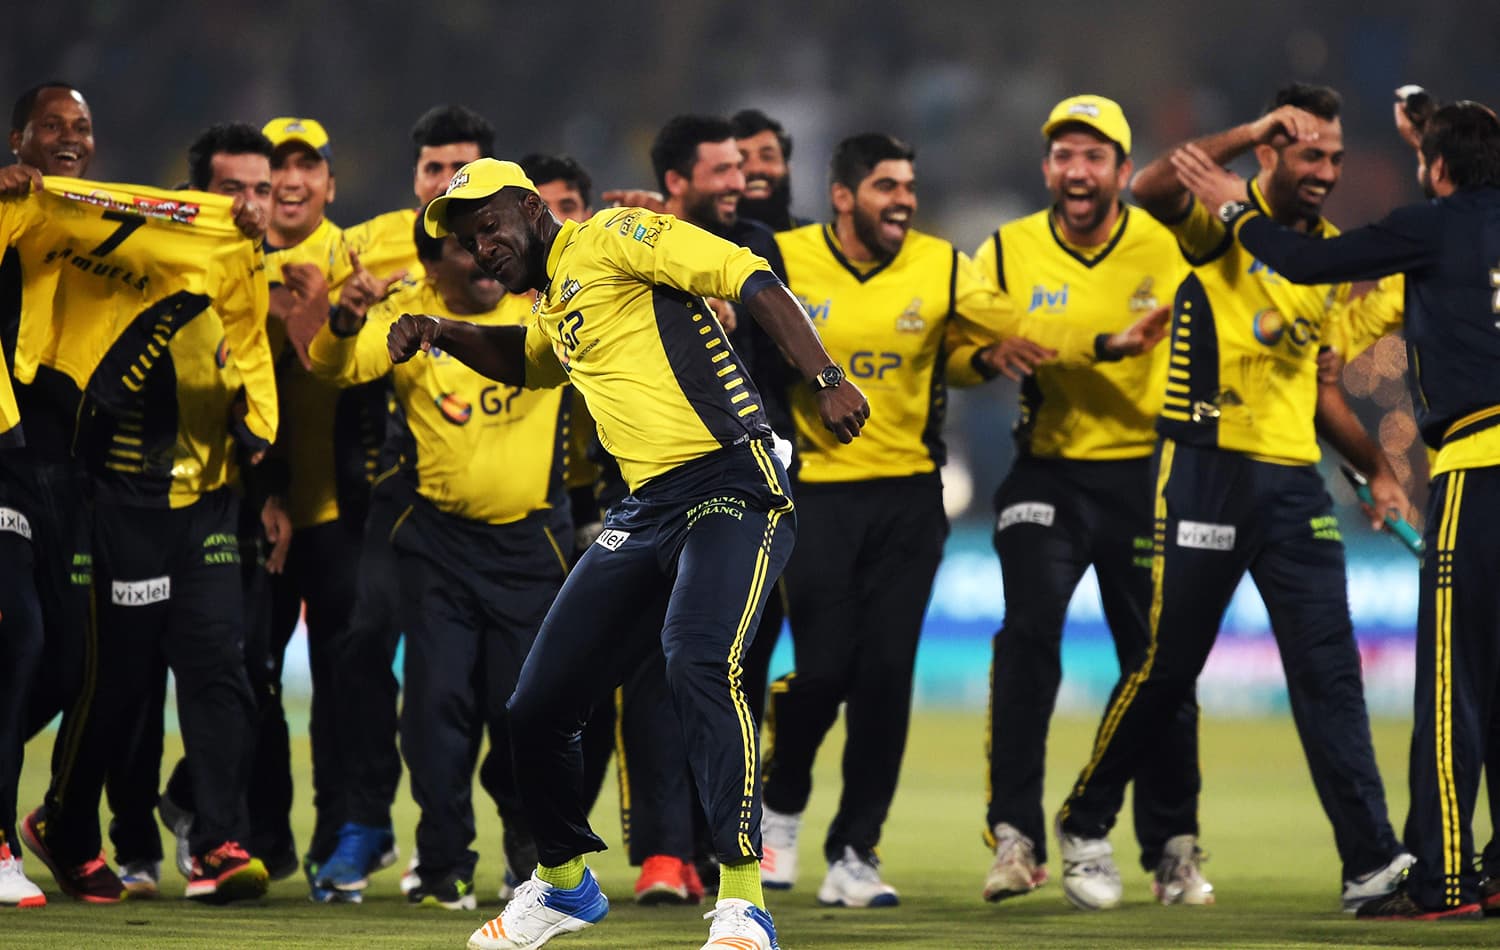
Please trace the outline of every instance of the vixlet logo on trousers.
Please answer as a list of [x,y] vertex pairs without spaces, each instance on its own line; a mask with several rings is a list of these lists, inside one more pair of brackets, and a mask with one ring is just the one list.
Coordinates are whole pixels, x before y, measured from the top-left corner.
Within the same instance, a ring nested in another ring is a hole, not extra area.
[[1188,521],[1179,521],[1177,533],[1177,546],[1184,548],[1217,551],[1230,551],[1234,549],[1236,534],[1236,526]]

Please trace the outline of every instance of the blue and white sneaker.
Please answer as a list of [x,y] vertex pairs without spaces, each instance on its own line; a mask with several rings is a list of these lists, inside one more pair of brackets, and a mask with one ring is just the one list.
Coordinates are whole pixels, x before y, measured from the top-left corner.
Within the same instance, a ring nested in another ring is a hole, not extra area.
[[316,884],[321,887],[343,891],[360,891],[368,886],[370,873],[393,864],[397,856],[393,831],[390,827],[383,828],[348,822],[339,829],[337,845],[327,861],[323,863],[317,875]]
[[760,950],[780,950],[772,917],[766,911],[750,902],[742,899],[720,899],[712,911],[704,915],[704,919],[711,920],[709,939],[699,950]]
[[309,859],[304,862],[304,871],[309,884],[309,900],[314,903],[326,904],[337,903],[349,903],[358,904],[363,902],[363,890],[342,891],[334,888],[321,886],[318,882],[320,866]]
[[592,871],[586,868],[582,884],[570,889],[562,889],[541,881],[535,874],[516,888],[514,895],[501,914],[474,932],[467,943],[468,950],[527,950],[541,946],[557,935],[580,931],[602,920],[608,914],[609,902],[600,889]]

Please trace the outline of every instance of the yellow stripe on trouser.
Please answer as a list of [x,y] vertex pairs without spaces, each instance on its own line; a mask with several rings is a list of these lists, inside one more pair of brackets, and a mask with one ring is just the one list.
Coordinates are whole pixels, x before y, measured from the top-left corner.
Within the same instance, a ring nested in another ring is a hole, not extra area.
[[1437,578],[1435,586],[1434,643],[1434,720],[1435,736],[1434,749],[1442,834],[1445,905],[1456,906],[1460,900],[1459,879],[1462,872],[1461,833],[1453,768],[1452,741],[1452,562],[1464,485],[1465,472],[1460,470],[1450,474],[1445,494],[1444,511],[1439,532]]
[[754,795],[756,744],[756,724],[741,687],[743,647],[745,637],[753,621],[769,569],[769,554],[780,519],[791,507],[790,499],[786,499],[766,449],[760,442],[751,442],[751,452],[773,494],[783,499],[783,504],[768,511],[766,531],[757,553],[749,591],[728,656],[728,675],[731,703],[735,710],[740,727],[744,758],[742,798],[738,840],[743,857],[754,857],[755,851],[748,833],[750,816]]
[[65,735],[56,740],[64,743],[64,750],[56,771],[54,787],[61,792],[59,802],[64,801],[88,722],[92,714],[92,704],[99,687],[99,626],[97,614],[96,589],[91,570],[88,594],[88,621],[85,645],[85,668],[82,688],[71,708],[64,706],[70,713],[64,716],[64,722],[70,727]]
[[[1164,438],[1161,443],[1161,458],[1155,493],[1152,574],[1152,600],[1149,617],[1149,638],[1148,647],[1141,667],[1129,677],[1108,710],[1099,730],[1092,755],[1081,774],[1073,791],[1075,797],[1081,794],[1108,748],[1121,720],[1136,696],[1141,684],[1150,676],[1158,647],[1158,630],[1164,596],[1163,591],[1167,512],[1165,493],[1175,452],[1175,441]],[[1060,816],[1066,820],[1069,810],[1065,802]]]
[[624,696],[623,687],[617,687],[614,692],[615,718],[615,748],[617,767],[617,779],[622,828],[622,835],[625,845],[629,847],[631,832],[631,788],[624,733]]

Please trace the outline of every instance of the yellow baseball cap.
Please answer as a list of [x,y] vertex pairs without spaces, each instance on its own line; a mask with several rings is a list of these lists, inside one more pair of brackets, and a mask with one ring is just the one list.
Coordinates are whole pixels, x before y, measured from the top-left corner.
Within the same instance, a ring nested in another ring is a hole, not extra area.
[[1117,102],[1101,96],[1086,94],[1067,98],[1055,106],[1041,130],[1044,138],[1049,138],[1058,127],[1071,123],[1078,123],[1089,127],[1121,147],[1125,154],[1129,155],[1131,148],[1131,132],[1121,107]]
[[447,224],[447,204],[454,199],[488,198],[506,187],[517,187],[536,193],[537,188],[517,163],[487,157],[465,164],[452,178],[444,194],[435,198],[428,204],[424,213],[424,227],[428,235],[438,239],[450,234]]
[[276,148],[288,143],[300,143],[323,156],[324,160],[331,162],[332,155],[329,136],[323,126],[315,120],[308,118],[281,117],[270,120],[263,128],[262,132]]

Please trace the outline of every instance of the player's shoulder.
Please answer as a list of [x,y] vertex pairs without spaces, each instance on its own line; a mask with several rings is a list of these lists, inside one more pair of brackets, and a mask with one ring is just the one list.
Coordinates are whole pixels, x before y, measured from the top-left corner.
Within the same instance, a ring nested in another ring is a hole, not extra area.
[[367,242],[398,234],[409,236],[413,233],[417,213],[415,209],[405,208],[384,213],[343,229],[346,241],[352,244],[358,241]]
[[784,253],[790,249],[795,250],[813,247],[826,247],[823,224],[815,222],[788,230],[774,233],[775,240]]
[[954,245],[948,240],[926,232],[913,229],[907,233],[897,257],[909,264],[916,264],[936,261],[945,265],[951,264],[957,251]]
[[1052,212],[1050,208],[1046,208],[1005,222],[991,234],[991,240],[997,232],[1001,243],[1005,247],[1051,240],[1051,224]]

